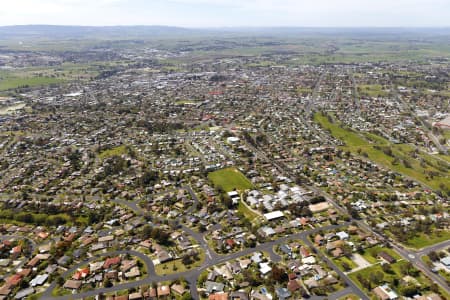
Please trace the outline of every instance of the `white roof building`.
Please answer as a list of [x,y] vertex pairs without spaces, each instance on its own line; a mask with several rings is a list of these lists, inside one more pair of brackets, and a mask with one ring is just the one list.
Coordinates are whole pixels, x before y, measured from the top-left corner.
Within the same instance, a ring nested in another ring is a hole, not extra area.
[[30,281],[30,285],[33,287],[43,285],[48,278],[49,275],[48,274],[44,274],[42,275],[38,275],[33,279]]
[[265,275],[273,269],[269,266],[269,263],[260,263],[259,265],[260,269],[259,269],[262,274]]
[[269,212],[271,213],[264,214],[264,218],[268,221],[269,221],[280,218],[284,217],[284,216],[283,212],[279,211],[275,211],[273,212]]

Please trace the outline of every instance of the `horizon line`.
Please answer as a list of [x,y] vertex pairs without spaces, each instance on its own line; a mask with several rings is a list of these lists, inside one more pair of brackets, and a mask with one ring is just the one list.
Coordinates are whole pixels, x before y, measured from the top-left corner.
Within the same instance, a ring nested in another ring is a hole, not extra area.
[[410,26],[406,25],[400,26],[369,26],[365,25],[357,26],[320,26],[316,25],[312,26],[306,25],[284,26],[286,25],[264,26],[241,25],[233,26],[235,25],[221,26],[197,26],[199,27],[193,26],[165,25],[161,24],[129,24],[107,25],[90,25],[68,24],[51,24],[39,23],[35,24],[31,23],[32,24],[16,24],[0,25],[0,27],[21,27],[32,26],[73,27],[95,27],[99,28],[116,27],[163,27],[189,29],[450,29],[450,25],[438,26],[434,25],[426,26]]

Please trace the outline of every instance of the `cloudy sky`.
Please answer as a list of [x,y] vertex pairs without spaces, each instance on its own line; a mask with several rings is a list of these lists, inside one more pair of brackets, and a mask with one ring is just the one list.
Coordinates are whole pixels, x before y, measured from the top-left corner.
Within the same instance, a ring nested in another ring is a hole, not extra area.
[[383,27],[396,26],[407,27],[450,26],[450,0],[0,0],[0,25],[37,24],[80,25],[164,25],[194,27],[270,26],[290,26],[347,27],[370,26]]

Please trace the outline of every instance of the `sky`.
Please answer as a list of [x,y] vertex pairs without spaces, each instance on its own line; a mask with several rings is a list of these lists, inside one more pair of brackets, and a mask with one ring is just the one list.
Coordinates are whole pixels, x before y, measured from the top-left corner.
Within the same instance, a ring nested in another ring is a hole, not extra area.
[[116,25],[160,25],[190,27],[265,27],[293,26],[308,27],[450,27],[450,0],[0,0],[0,26],[7,25],[20,25],[37,24],[103,26]]

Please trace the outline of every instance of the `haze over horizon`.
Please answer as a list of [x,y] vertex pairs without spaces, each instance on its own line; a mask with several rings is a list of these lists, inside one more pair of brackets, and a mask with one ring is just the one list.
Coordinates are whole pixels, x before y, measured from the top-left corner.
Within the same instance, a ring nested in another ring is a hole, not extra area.
[[300,0],[156,0],[151,2],[142,0],[99,0],[95,1],[87,0],[41,0],[37,6],[34,0],[17,0],[13,2],[3,3],[0,7],[0,26],[39,24],[64,25],[102,26],[123,25],[162,25],[169,26],[209,28],[214,27],[446,27],[450,26],[450,1],[444,0],[406,0],[390,1],[386,0],[370,1],[344,0],[340,1],[324,0],[308,1]]

